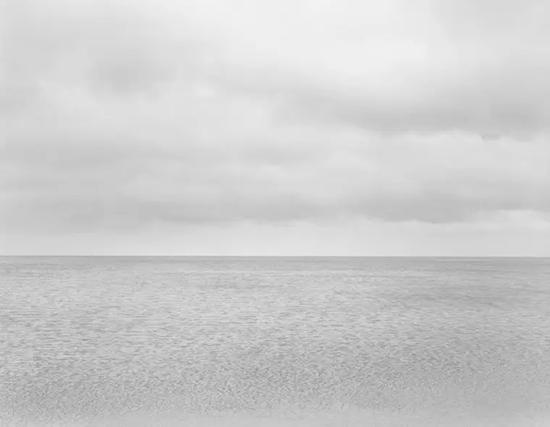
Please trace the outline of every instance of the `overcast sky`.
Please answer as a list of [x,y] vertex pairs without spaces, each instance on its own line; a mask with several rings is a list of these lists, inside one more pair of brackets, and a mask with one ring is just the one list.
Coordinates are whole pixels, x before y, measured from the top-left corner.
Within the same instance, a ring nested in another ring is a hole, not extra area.
[[550,1],[546,0],[270,0],[5,0],[0,11],[0,253],[129,254],[259,254],[412,255],[550,255]]

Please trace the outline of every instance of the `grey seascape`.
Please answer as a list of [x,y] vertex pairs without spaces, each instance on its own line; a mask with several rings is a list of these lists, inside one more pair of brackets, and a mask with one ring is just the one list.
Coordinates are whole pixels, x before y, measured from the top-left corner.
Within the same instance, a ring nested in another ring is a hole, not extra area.
[[550,427],[550,0],[0,0],[0,427]]
[[277,426],[423,426],[428,425],[541,426],[550,424],[550,259],[538,258],[183,257],[1,257],[0,264],[0,425]]

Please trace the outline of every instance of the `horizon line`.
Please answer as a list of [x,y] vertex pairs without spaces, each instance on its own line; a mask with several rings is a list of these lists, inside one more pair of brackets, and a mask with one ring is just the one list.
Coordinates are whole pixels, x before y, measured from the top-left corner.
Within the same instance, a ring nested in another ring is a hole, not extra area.
[[111,258],[115,257],[126,258],[218,258],[550,258],[550,255],[327,255],[299,254],[283,255],[279,254],[265,255],[227,254],[0,254],[0,257],[62,257],[83,257]]

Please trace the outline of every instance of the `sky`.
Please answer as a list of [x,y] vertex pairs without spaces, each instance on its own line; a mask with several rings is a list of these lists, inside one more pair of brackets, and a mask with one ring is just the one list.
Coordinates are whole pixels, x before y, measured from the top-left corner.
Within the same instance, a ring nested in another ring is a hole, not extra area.
[[0,16],[0,254],[281,255],[369,255],[550,256],[550,0],[179,0],[4,0]]

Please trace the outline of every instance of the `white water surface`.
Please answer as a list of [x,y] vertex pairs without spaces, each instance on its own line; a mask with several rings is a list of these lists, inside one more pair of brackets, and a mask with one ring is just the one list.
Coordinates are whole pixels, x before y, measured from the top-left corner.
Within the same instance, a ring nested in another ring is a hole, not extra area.
[[0,425],[165,426],[405,426],[445,425],[514,426],[550,425],[550,259],[518,258],[378,258],[54,257],[1,257],[0,262]]

